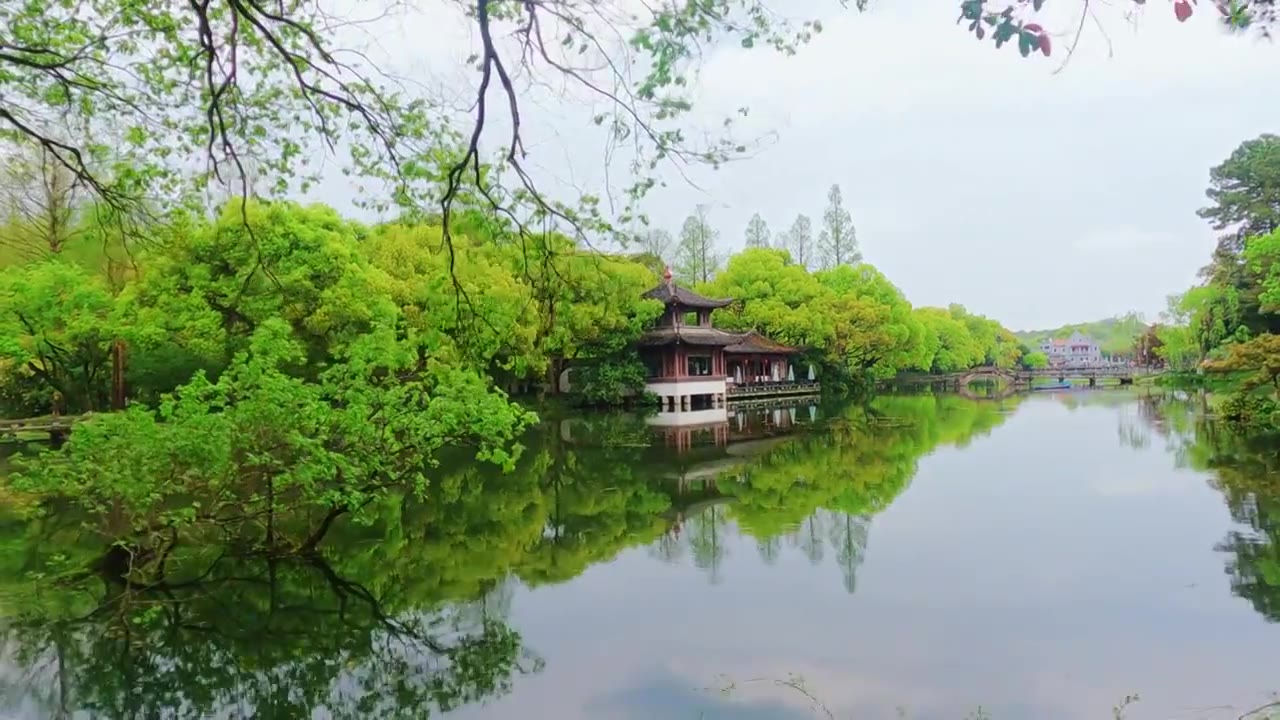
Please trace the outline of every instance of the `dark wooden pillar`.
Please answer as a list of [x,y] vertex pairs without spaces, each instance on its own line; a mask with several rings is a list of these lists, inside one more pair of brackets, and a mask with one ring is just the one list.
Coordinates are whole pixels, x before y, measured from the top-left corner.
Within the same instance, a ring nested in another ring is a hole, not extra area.
[[126,403],[124,372],[125,368],[125,346],[122,340],[116,339],[112,347],[112,391],[111,404],[112,410],[123,410]]

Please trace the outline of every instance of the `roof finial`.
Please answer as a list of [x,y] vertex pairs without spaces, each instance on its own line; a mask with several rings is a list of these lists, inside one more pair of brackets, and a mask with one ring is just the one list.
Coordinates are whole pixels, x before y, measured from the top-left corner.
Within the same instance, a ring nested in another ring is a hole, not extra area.
[[669,265],[665,267],[663,275],[663,279],[665,284],[670,286],[672,283],[673,274]]

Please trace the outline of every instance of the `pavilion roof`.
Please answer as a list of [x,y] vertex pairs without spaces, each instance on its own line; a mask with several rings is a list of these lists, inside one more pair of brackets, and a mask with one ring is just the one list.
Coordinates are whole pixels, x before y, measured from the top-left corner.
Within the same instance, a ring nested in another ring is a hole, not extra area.
[[740,334],[737,342],[724,348],[726,353],[752,353],[775,354],[794,354],[800,352],[799,349],[775,341],[753,330]]
[[660,300],[668,305],[676,304],[691,308],[706,309],[713,309],[726,306],[732,302],[732,298],[715,299],[705,297],[681,286],[668,279],[656,287],[644,293],[643,298]]
[[682,344],[712,347],[721,347],[737,343],[741,338],[740,334],[707,327],[683,326],[675,327],[659,327],[648,331],[640,338],[639,345],[644,346],[660,346]]

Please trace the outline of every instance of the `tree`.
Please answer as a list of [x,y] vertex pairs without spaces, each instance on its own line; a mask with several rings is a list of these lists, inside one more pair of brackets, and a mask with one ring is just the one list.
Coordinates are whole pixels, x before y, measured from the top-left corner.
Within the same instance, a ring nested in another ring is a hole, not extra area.
[[[877,378],[887,378],[918,362],[922,351],[924,328],[913,315],[911,306],[901,291],[886,276],[871,265],[865,263],[855,266],[842,265],[816,273],[820,283],[837,296],[837,307],[844,307],[854,311],[850,327],[855,334],[838,342],[847,367],[855,374],[868,374]],[[862,314],[871,309],[871,316]]]
[[648,253],[668,263],[672,260],[672,254],[674,243],[671,233],[664,229],[658,228],[650,228],[638,234],[636,240],[642,252]]
[[770,246],[770,233],[767,224],[757,212],[751,218],[746,229],[745,238],[745,248],[765,248]]
[[1199,216],[1210,221],[1215,230],[1226,231],[1235,236],[1245,237],[1268,234],[1280,228],[1280,135],[1264,134],[1238,146],[1225,161],[1210,170],[1210,188],[1205,192],[1212,204],[1198,211]]
[[923,369],[944,373],[967,369],[982,364],[985,359],[985,351],[981,343],[973,337],[965,322],[946,309],[925,307],[916,309],[915,313],[926,328],[926,332],[936,338],[935,344],[937,349],[933,356],[931,365]]
[[831,542],[836,551],[836,558],[842,572],[844,589],[851,595],[857,590],[856,573],[866,556],[870,522],[870,518],[852,515],[848,513],[836,513],[829,525],[831,536]]
[[1265,235],[1251,238],[1244,249],[1243,257],[1253,278],[1257,284],[1257,296],[1260,312],[1270,314],[1280,314],[1280,229]]
[[192,223],[176,236],[164,251],[151,256],[148,272],[121,294],[126,338],[133,347],[167,351],[166,368],[177,375],[157,382],[157,394],[189,380],[198,368],[216,375],[236,353],[244,351],[257,328],[270,319],[283,319],[308,352],[304,370],[311,373],[334,359],[342,348],[366,335],[375,326],[393,324],[400,309],[390,294],[375,287],[382,278],[371,269],[356,238],[364,229],[325,206],[235,201],[227,205],[213,224]]
[[677,251],[676,269],[678,274],[688,282],[697,283],[709,282],[719,269],[721,260],[716,248],[718,233],[710,224],[708,209],[705,205],[699,205],[694,212],[684,222]]
[[790,253],[795,263],[804,268],[811,268],[816,261],[812,233],[811,222],[808,216],[802,214],[797,216],[791,227],[786,234],[784,243],[786,248]]
[[1022,366],[1028,369],[1042,369],[1048,367],[1048,357],[1044,352],[1038,351],[1034,351],[1029,353],[1025,353],[1022,358]]
[[116,300],[102,281],[59,257],[11,269],[0,274],[0,359],[4,364],[6,391],[22,397],[9,399],[24,413],[46,412],[52,409],[75,413],[105,409],[110,388],[111,344],[114,339]]
[[1203,285],[1183,297],[1193,308],[1191,324],[1205,354],[1229,337],[1241,339],[1260,333],[1280,332],[1280,315],[1267,308],[1276,307],[1267,291],[1267,279],[1273,271],[1277,244],[1268,238],[1280,225],[1280,136],[1264,135],[1243,143],[1222,163],[1210,170],[1210,188],[1205,192],[1214,204],[1199,211],[1200,216],[1210,221],[1215,229],[1226,232],[1219,239],[1209,265],[1202,270]]
[[1136,336],[1133,345],[1134,360],[1142,367],[1158,367],[1164,363],[1163,342],[1160,336],[1160,327],[1158,323],[1150,326]]
[[55,161],[53,155],[43,147],[21,147],[0,166],[0,210],[7,214],[8,226],[0,231],[0,239],[22,256],[42,256],[60,253],[71,239],[80,231],[81,187],[77,178],[63,165]]
[[828,208],[824,211],[822,228],[818,242],[822,257],[823,267],[830,268],[842,265],[853,265],[861,262],[862,256],[857,243],[856,232],[849,213],[844,207],[840,187],[833,184],[828,193]]
[[1260,335],[1244,343],[1233,343],[1227,347],[1227,356],[1223,359],[1206,363],[1206,369],[1217,372],[1253,371],[1252,375],[1247,378],[1243,384],[1243,390],[1248,391],[1258,388],[1268,388],[1273,395],[1280,395],[1280,335]]
[[323,370],[298,373],[308,351],[286,319],[276,316],[261,322],[215,381],[202,372],[163,399],[157,411],[137,404],[124,412],[107,414],[79,426],[56,459],[40,457],[25,465],[13,486],[44,497],[63,496],[105,527],[116,521],[126,537],[107,537],[136,553],[138,572],[164,574],[165,548],[223,530],[236,532],[248,542],[306,552],[313,551],[339,517],[377,511],[377,501],[393,492],[419,494],[425,491],[428,471],[441,448],[463,441],[472,444],[473,458],[509,468],[520,452],[511,442],[535,417],[494,391],[481,373],[451,365],[424,352],[418,338],[398,336],[394,323],[375,326],[339,350]]

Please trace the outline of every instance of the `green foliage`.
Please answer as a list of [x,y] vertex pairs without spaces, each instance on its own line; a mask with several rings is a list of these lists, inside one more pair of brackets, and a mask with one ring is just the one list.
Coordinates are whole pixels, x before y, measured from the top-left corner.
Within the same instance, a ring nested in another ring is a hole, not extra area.
[[[1233,593],[1249,602],[1257,612],[1272,622],[1280,621],[1280,458],[1275,451],[1277,412],[1276,404],[1255,394],[1235,396],[1222,406],[1221,413],[1229,416],[1230,428],[1224,428],[1188,403],[1155,396],[1145,400],[1150,406],[1141,414],[1149,419],[1150,431],[1163,437],[1166,443],[1175,450],[1180,464],[1211,475],[1210,486],[1222,493],[1236,525],[1215,548],[1226,557],[1225,568]],[[1271,414],[1271,419],[1258,418],[1263,414]],[[1245,432],[1223,431],[1242,428]]]
[[1264,134],[1257,138],[1241,143],[1224,162],[1210,170],[1210,186],[1206,193],[1212,205],[1198,211],[1199,216],[1209,221],[1215,230],[1239,233],[1248,236],[1266,235],[1280,228],[1280,135]]
[[572,388],[575,395],[588,405],[599,406],[620,405],[630,400],[644,403],[643,390],[648,373],[646,367],[632,352],[623,351],[611,356],[593,358],[588,362],[575,367]]
[[1260,311],[1271,314],[1280,313],[1280,231],[1273,231],[1268,234],[1250,239],[1243,250],[1243,258],[1251,273],[1259,285],[1257,298],[1260,304]]
[[961,305],[953,305],[948,308],[920,308],[915,311],[929,339],[925,345],[933,351],[924,355],[922,362],[914,366],[919,369],[943,373],[956,371],[984,365],[1011,368],[1017,365],[1022,358],[1023,350],[1016,337],[997,322],[980,315],[970,313]]
[[971,338],[980,347],[982,354],[982,364],[1005,368],[1011,368],[1016,366],[1022,354],[1022,347],[1016,336],[997,322],[983,316],[970,313],[962,306],[954,304],[947,308],[952,317],[964,324]]
[[[63,476],[96,499],[48,507],[25,523],[0,517],[0,597],[6,646],[23,665],[40,668],[32,683],[57,688],[55,705],[105,719],[176,712],[178,717],[216,717],[238,711],[256,716],[417,717],[502,695],[520,675],[543,667],[507,622],[516,585],[562,583],[641,545],[669,560],[687,559],[714,581],[738,531],[778,550],[789,539],[811,557],[832,553],[847,591],[854,592],[871,520],[907,488],[920,458],[940,445],[963,443],[1008,418],[997,403],[974,403],[954,396],[879,399],[869,407],[834,410],[830,422],[790,435],[749,412],[746,432],[772,438],[770,448],[744,442],[744,453],[711,446],[673,455],[638,418],[598,414],[541,423],[520,437],[527,449],[507,470],[460,455],[443,456],[420,493],[407,486],[385,488],[351,517],[340,517],[312,553],[287,552],[303,530],[314,524],[312,506],[279,500],[274,513],[211,526],[197,538],[199,519],[174,511],[155,526],[156,548],[111,549],[156,501],[141,491],[120,497],[121,514],[93,509],[104,493],[68,471]],[[288,416],[333,417],[308,389],[311,383],[272,371],[267,356],[302,352],[275,322],[252,337],[251,353],[214,384],[184,388],[172,404],[174,416],[191,407],[195,417],[157,422],[139,409],[95,419],[70,444],[112,442],[103,421],[118,423],[140,441],[147,432],[170,434],[187,461],[172,481],[193,490],[189,476],[227,472],[231,462],[255,484],[281,464],[303,459],[298,471],[279,478],[274,490],[295,499],[324,476],[325,439],[299,433],[307,423]],[[221,413],[205,413],[184,395],[248,389],[251,383],[266,387],[285,407],[262,403],[225,403]],[[113,449],[136,462],[101,455],[106,479],[121,476],[127,465],[142,475],[176,462],[153,449],[145,459],[120,442]],[[265,510],[267,487],[225,491],[220,506],[193,511],[232,521],[250,500]],[[227,434],[222,427],[249,421],[271,420],[258,438]],[[272,443],[285,443],[282,458],[265,451]],[[241,448],[243,457],[227,458],[227,444]],[[387,463],[400,462],[377,447]]]
[[1245,433],[1260,433],[1273,432],[1276,427],[1280,426],[1280,403],[1274,398],[1247,392],[1237,392],[1229,396],[1222,404],[1220,410],[1223,419],[1236,430]]
[[1280,394],[1280,335],[1259,335],[1245,342],[1229,344],[1224,348],[1226,353],[1224,358],[1205,363],[1205,369],[1215,372],[1229,372],[1250,371],[1254,373],[1243,383],[1243,389],[1249,391],[1259,388],[1269,389],[1272,393]]
[[[136,548],[135,558],[145,557],[181,537],[199,542],[223,531],[254,544],[280,544],[305,549],[316,546],[336,516],[349,513],[359,519],[364,510],[393,488],[420,495],[427,489],[429,467],[442,449],[458,443],[472,443],[476,459],[509,466],[520,449],[510,442],[532,417],[489,390],[481,375],[422,356],[411,342],[397,340],[389,329],[375,330],[353,344],[314,382],[290,374],[305,354],[284,320],[272,319],[262,324],[215,382],[200,374],[165,398],[156,413],[137,406],[126,412],[101,416],[78,427],[64,449],[21,461],[11,484],[17,491],[62,499],[80,509],[108,534],[105,540]],[[164,570],[135,559],[135,571],[144,577]],[[274,521],[288,509],[289,523]]]
[[959,305],[950,310],[931,308],[913,309],[902,294],[886,277],[870,265],[842,266],[814,273],[791,261],[790,253],[780,250],[747,250],[734,256],[713,282],[701,287],[709,294],[739,300],[734,305],[716,312],[717,323],[731,329],[755,329],[782,342],[805,349],[808,359],[822,364],[824,382],[860,390],[868,389],[870,383],[908,369],[952,371],[989,363],[1011,367],[1022,354],[1012,335],[993,320],[967,313]]
[[1220,238],[1209,265],[1201,271],[1203,282],[1169,301],[1168,324],[1157,329],[1157,336],[1162,346],[1156,350],[1172,366],[1186,369],[1198,364],[1222,378],[1213,382],[1231,395],[1223,409],[1230,421],[1253,432],[1271,432],[1280,420],[1274,409],[1280,386],[1280,344],[1280,228],[1280,136],[1264,135],[1241,144],[1226,161],[1211,170],[1211,185],[1206,194],[1214,204],[1198,212],[1218,229],[1229,232]]
[[1201,216],[1211,221],[1217,230],[1229,231],[1220,238],[1209,265],[1202,270],[1203,283],[1182,295],[1177,314],[1181,323],[1189,326],[1203,358],[1228,342],[1244,342],[1254,335],[1280,332],[1280,279],[1275,261],[1280,257],[1280,243],[1275,236],[1280,223],[1280,200],[1275,189],[1280,181],[1280,137],[1264,135],[1240,145],[1226,161],[1211,170],[1211,186],[1206,193],[1214,204],[1199,211]]
[[1046,354],[1040,351],[1035,351],[1024,354],[1021,361],[1023,367],[1029,369],[1042,369],[1048,367],[1048,358]]
[[[501,382],[539,381],[564,364],[618,358],[660,311],[658,303],[640,298],[656,281],[651,268],[627,258],[580,251],[568,237],[552,235],[517,242],[500,227],[474,223],[476,237],[456,235],[452,247],[444,245],[439,225],[397,224],[368,228],[343,219],[328,207],[254,202],[228,205],[212,224],[190,218],[166,228],[167,243],[139,256],[141,272],[126,279],[118,293],[81,265],[58,258],[3,270],[4,304],[0,312],[12,342],[3,352],[3,393],[15,414],[28,415],[48,411],[54,392],[62,394],[67,412],[103,408],[110,390],[109,344],[118,336],[127,346],[126,379],[131,399],[152,404],[202,370],[215,380],[263,323],[280,318],[306,352],[288,372],[314,380],[355,342],[379,327],[390,328],[438,361],[473,368]],[[529,243],[537,242],[548,261],[531,267],[524,254]]]
[[114,316],[115,300],[106,284],[80,267],[56,258],[0,271],[0,378],[10,410],[30,414],[50,411],[58,397],[61,411],[75,413],[104,409],[108,404],[112,343],[119,329]]
[[[397,310],[385,295],[375,292],[367,262],[361,256],[357,239],[364,231],[325,206],[302,207],[291,203],[251,203],[244,208],[230,203],[214,223],[193,225],[161,252],[146,257],[140,279],[125,289],[121,299],[127,342],[143,356],[152,351],[163,353],[165,367],[138,367],[135,379],[140,391],[153,398],[198,368],[215,375],[237,354],[245,350],[257,328],[271,319],[282,319],[306,354],[298,360],[298,372],[309,372],[329,362],[348,344],[378,326],[393,326]],[[182,373],[176,378],[166,371],[175,365]]]

